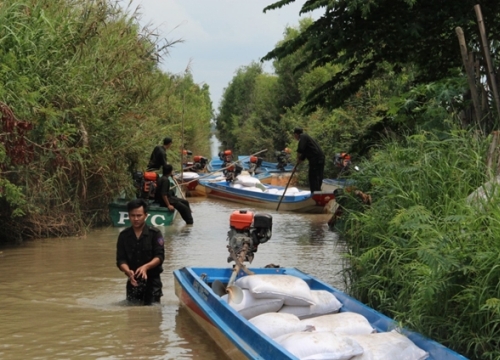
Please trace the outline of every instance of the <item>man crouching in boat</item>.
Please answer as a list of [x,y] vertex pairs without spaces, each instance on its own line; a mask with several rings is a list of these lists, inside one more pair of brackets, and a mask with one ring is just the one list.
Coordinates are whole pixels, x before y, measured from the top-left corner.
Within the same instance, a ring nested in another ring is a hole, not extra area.
[[116,262],[118,267],[128,278],[126,289],[126,297],[128,301],[148,305],[155,303],[159,303],[162,295],[162,283],[159,275],[163,271],[162,264],[164,260],[164,239],[160,230],[154,227],[146,225],[147,211],[147,204],[145,200],[141,199],[134,199],[127,204],[127,209],[132,226],[125,229],[119,234],[117,243]]
[[170,190],[170,179],[169,179],[172,174],[173,169],[172,165],[169,164],[163,167],[163,176],[160,178],[157,191],[156,192],[157,200],[161,207],[167,207],[171,211],[177,210],[187,225],[192,225],[193,221],[192,212],[188,201],[174,196]]

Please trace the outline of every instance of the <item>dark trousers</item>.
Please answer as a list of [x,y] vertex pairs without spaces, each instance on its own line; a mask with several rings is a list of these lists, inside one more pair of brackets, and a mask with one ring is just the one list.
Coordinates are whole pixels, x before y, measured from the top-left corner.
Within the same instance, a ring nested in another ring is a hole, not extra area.
[[139,281],[139,286],[133,286],[128,280],[126,287],[126,297],[128,301],[139,304],[150,305],[153,303],[159,303],[162,295],[162,283],[159,275],[157,276],[148,276],[148,279],[145,281]]
[[168,198],[170,203],[179,213],[183,219],[186,223],[187,224],[193,224],[193,220],[192,213],[189,202],[187,200],[179,198],[173,196]]
[[309,169],[308,176],[310,188],[311,193],[312,192],[321,190],[321,188],[324,174],[324,170],[325,162],[323,158],[319,160],[309,160]]

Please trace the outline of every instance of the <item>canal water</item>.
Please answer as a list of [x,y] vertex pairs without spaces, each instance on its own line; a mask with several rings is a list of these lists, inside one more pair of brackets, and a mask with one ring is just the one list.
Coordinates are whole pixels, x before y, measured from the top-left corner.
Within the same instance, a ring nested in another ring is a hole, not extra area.
[[[111,227],[95,230],[83,237],[58,238],[28,241],[14,247],[0,248],[0,360],[33,359],[196,359],[211,360],[226,358],[207,334],[202,331],[179,304],[174,292],[173,271],[184,266],[228,267],[227,236],[230,214],[242,207],[233,203],[207,198],[189,198],[193,210],[194,226],[186,226],[179,216],[171,227],[160,228],[164,234],[166,255],[162,274],[163,294],[161,305],[144,307],[124,305],[126,278],[115,265],[116,242],[120,229]],[[344,288],[341,275],[343,246],[334,232],[329,231],[327,224],[330,215],[311,215],[248,209],[269,214],[273,216],[273,234],[271,240],[261,245],[251,266],[261,267],[271,263],[285,267],[296,267],[337,287]],[[212,153],[217,154],[217,143],[212,149]]]

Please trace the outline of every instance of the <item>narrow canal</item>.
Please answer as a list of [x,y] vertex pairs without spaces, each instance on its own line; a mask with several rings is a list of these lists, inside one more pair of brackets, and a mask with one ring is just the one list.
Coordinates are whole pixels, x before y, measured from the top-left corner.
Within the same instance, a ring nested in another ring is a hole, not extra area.
[[[181,219],[177,219],[173,226],[164,229],[166,256],[162,277],[164,295],[160,306],[132,307],[123,305],[126,277],[115,267],[115,247],[119,229],[110,227],[91,232],[85,237],[47,239],[26,242],[19,246],[0,249],[0,358],[4,360],[20,359],[221,359],[225,356],[210,339],[180,307],[174,292],[172,271],[183,266],[230,266],[227,262],[226,236],[231,212],[240,208],[237,204],[203,198],[190,198],[196,223],[191,227],[185,226]],[[341,277],[342,261],[339,254],[343,251],[335,233],[329,231],[326,224],[329,215],[308,215],[258,210],[273,215],[273,236],[269,242],[260,246],[252,266],[259,267],[272,263],[297,268],[312,274],[331,284],[342,287]]]
[[[179,304],[174,292],[173,271],[184,266],[199,266],[228,267],[226,241],[230,213],[241,208],[238,204],[206,198],[189,198],[193,208],[194,226],[186,226],[179,217],[172,226],[160,228],[164,234],[166,255],[162,277],[164,295],[160,306],[141,307],[126,306],[124,302],[126,278],[115,265],[116,242],[120,229],[110,227],[94,231],[84,237],[48,239],[25,242],[19,246],[0,249],[0,360],[34,359],[190,359],[211,360],[227,358],[216,345],[196,324]],[[270,241],[261,245],[251,266],[261,267],[271,263],[285,267],[296,267],[342,289],[342,278],[339,274],[342,269],[341,253],[345,250],[334,232],[329,231],[327,224],[330,215],[310,215],[268,211],[260,209],[248,209],[257,212],[265,212],[273,216],[273,234]],[[212,156],[217,156],[219,144],[214,136],[212,142]]]

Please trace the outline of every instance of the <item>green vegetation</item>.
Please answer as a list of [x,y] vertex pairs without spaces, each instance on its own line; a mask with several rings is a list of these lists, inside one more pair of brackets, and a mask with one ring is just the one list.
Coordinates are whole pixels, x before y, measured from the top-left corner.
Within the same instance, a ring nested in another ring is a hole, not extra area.
[[[281,150],[285,145],[295,149],[290,132],[294,126],[301,126],[320,143],[327,155],[326,177],[337,177],[331,160],[336,152],[349,152],[361,171],[353,175],[357,189],[371,196],[372,205],[363,205],[352,191],[339,198],[343,206],[343,215],[336,228],[349,246],[349,266],[345,269],[346,281],[352,295],[409,328],[431,337],[472,359],[500,359],[500,274],[498,270],[500,249],[499,192],[494,190],[483,203],[467,200],[469,195],[499,174],[498,151],[492,156],[490,145],[498,136],[499,115],[480,36],[473,2],[466,0],[445,3],[428,0],[362,2],[355,0],[336,1],[310,0],[304,4],[301,13],[323,8],[324,14],[316,20],[305,19],[295,28],[286,29],[283,40],[262,59],[273,60],[275,74],[265,74],[257,64],[242,67],[228,87],[216,118],[221,140],[241,154],[259,150],[249,146],[253,128],[260,135],[258,145],[273,150]],[[480,3],[488,37],[494,74],[500,65],[500,5],[498,1],[487,0]],[[455,27],[463,28],[470,59],[464,67]],[[281,0],[267,7],[264,11],[277,9],[295,0]],[[267,79],[266,96],[258,93],[260,79]],[[272,92],[274,101],[263,101]]]
[[0,98],[2,114],[2,133],[0,137],[0,223],[0,239],[5,240],[30,237],[69,235],[83,232],[90,226],[107,223],[107,204],[123,190],[131,192],[133,170],[144,170],[152,148],[167,135],[175,139],[169,160],[180,169],[181,133],[184,121],[184,141],[186,148],[204,155],[209,151],[210,122],[212,111],[208,87],[195,84],[190,74],[174,75],[160,71],[159,62],[175,42],[157,38],[151,29],[140,29],[136,13],[126,14],[119,5],[109,1],[61,0],[21,1],[8,0],[0,2]]

